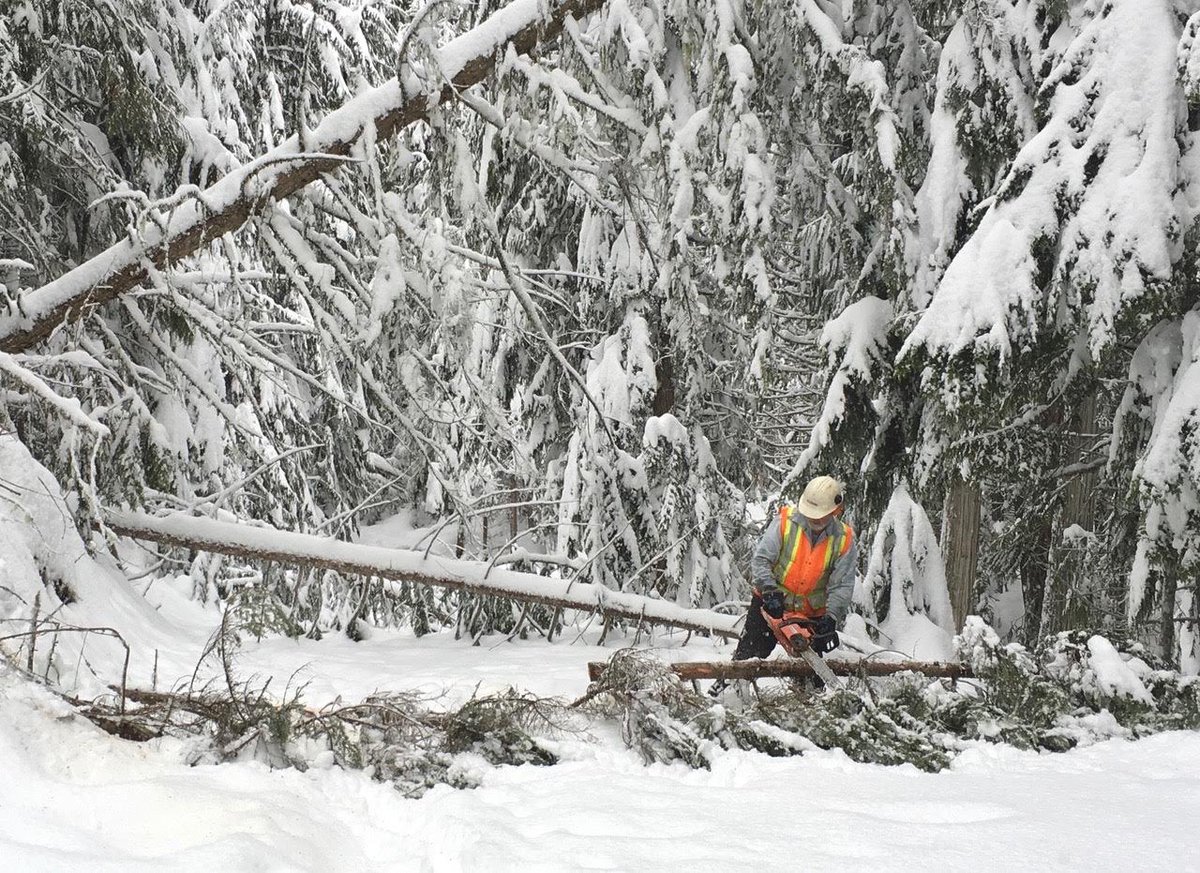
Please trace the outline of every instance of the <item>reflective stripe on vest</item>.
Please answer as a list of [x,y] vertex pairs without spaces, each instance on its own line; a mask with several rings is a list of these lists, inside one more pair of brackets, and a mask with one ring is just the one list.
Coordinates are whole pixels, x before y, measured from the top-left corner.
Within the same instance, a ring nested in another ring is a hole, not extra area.
[[791,507],[785,506],[780,509],[781,550],[773,569],[775,578],[785,592],[785,608],[813,615],[823,614],[827,604],[827,588],[835,560],[849,551],[853,535],[853,530],[839,519],[832,519],[829,534],[814,546],[804,533],[803,524],[795,521],[791,515]]

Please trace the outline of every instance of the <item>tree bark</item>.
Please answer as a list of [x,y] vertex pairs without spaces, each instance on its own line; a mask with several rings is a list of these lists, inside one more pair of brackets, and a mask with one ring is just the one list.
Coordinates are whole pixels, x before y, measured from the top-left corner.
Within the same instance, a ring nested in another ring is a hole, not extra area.
[[974,604],[982,501],[978,482],[965,480],[956,475],[952,480],[946,501],[945,518],[942,543],[950,598],[956,627],[961,629]]
[[[773,660],[749,659],[736,661],[710,662],[683,662],[670,665],[671,670],[684,680],[713,679],[751,679],[785,677],[809,677],[815,675],[812,667],[802,660],[779,659]],[[917,672],[927,676],[956,679],[973,677],[973,673],[968,666],[949,662],[919,662],[915,661],[891,662],[865,660],[855,661],[831,660],[825,662],[835,675],[848,676],[860,675],[879,676],[891,675],[902,672]],[[589,662],[588,668],[590,681],[598,680],[608,665],[604,662]]]
[[1175,585],[1174,633],[1172,652],[1167,656],[1170,662],[1178,663],[1178,669],[1186,675],[1196,675],[1200,670],[1200,574],[1193,570],[1186,576],[1182,576]]
[[1052,538],[1052,528],[1049,517],[1040,516],[1030,521],[1030,532],[1026,544],[1018,559],[1024,607],[1024,642],[1031,647],[1040,639],[1048,584],[1049,556]]
[[[699,609],[686,609],[664,600],[620,592],[590,583],[570,582],[488,566],[484,563],[431,556],[424,559],[419,552],[369,546],[310,535],[196,517],[157,518],[137,513],[109,513],[107,526],[117,534],[172,546],[236,556],[256,561],[271,561],[425,586],[437,586],[477,594],[505,597],[518,601],[598,613],[608,621],[619,620],[673,627],[734,639],[740,636],[736,617]],[[396,594],[404,593],[398,584]]]
[[301,142],[297,136],[249,164],[234,171],[173,211],[164,230],[153,226],[134,240],[123,240],[58,279],[21,297],[19,314],[0,316],[0,352],[19,353],[48,338],[60,324],[77,319],[94,307],[138,287],[156,270],[164,269],[241,226],[274,203],[289,196],[325,174],[339,169],[353,150],[366,139],[385,140],[417,120],[427,119],[433,110],[487,77],[510,46],[518,53],[528,53],[557,37],[568,17],[580,18],[603,7],[604,0],[551,0],[547,14],[540,14],[545,0],[515,0],[438,52],[450,82],[439,90],[409,96],[396,78],[334,111]]
[[1176,621],[1177,589],[1179,582],[1179,561],[1173,561],[1169,571],[1162,574],[1162,590],[1159,623],[1159,646],[1161,656],[1170,663],[1177,661],[1176,635],[1178,630]]
[[1093,530],[1095,522],[1096,489],[1099,473],[1099,467],[1085,468],[1092,459],[1091,453],[1096,442],[1097,392],[1094,388],[1081,399],[1072,416],[1072,429],[1068,436],[1068,454],[1066,460],[1067,465],[1077,465],[1081,472],[1072,473],[1066,487],[1063,520],[1064,526],[1077,524],[1089,531]]
[[1047,555],[1047,566],[1043,571],[1045,593],[1039,630],[1042,635],[1085,625],[1088,621],[1086,591],[1092,566],[1085,541],[1065,541],[1062,534],[1074,524],[1091,533],[1094,527],[1098,468],[1088,466],[1096,436],[1097,391],[1093,388],[1080,401],[1071,414],[1070,429],[1066,435],[1066,451],[1062,461],[1068,476],[1056,539],[1048,531],[1046,547],[1041,553]]

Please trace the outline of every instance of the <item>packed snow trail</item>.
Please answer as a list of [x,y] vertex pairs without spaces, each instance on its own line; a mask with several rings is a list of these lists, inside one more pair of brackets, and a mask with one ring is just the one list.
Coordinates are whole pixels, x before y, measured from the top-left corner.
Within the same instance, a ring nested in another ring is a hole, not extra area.
[[[34,873],[177,871],[486,871],[571,870],[760,871],[771,832],[746,813],[767,803],[806,804],[803,869],[854,871],[1075,871],[1200,870],[1194,847],[1194,823],[1200,816],[1200,732],[1168,733],[1137,742],[1114,740],[1064,754],[1038,754],[987,745],[966,752],[943,774],[850,762],[841,752],[817,752],[783,760],[745,752],[722,753],[708,772],[677,765],[646,767],[613,736],[564,740],[557,746],[564,762],[552,767],[486,767],[481,788],[463,791],[440,786],[414,801],[360,773],[320,768],[273,771],[258,763],[185,766],[186,744],[171,739],[138,745],[108,737],[52,696],[6,671],[0,673],[0,853],[5,869]],[[521,646],[461,646],[499,667],[509,662]],[[563,680],[579,675],[569,647],[544,647],[544,660],[564,670]]]

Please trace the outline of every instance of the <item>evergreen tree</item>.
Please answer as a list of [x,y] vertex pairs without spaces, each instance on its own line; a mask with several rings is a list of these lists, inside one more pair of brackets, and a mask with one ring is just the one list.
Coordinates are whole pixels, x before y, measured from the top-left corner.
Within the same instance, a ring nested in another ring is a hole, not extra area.
[[[1008,21],[1025,25],[1035,128],[978,211],[978,223],[950,261],[900,354],[921,375],[927,401],[921,437],[933,464],[968,469],[984,483],[994,529],[1000,529],[997,552],[1019,556],[1025,578],[1026,621],[1032,633],[1103,621],[1112,604],[1112,576],[1129,572],[1133,557],[1125,493],[1142,475],[1114,447],[1100,488],[1093,473],[1104,464],[1102,432],[1120,399],[1112,388],[1128,365],[1131,339],[1143,337],[1166,315],[1190,309],[1186,228],[1190,219],[1183,193],[1188,184],[1184,99],[1174,71],[1179,22],[1170,3],[1016,4]],[[1100,495],[1109,496],[1105,515],[1098,511]]]

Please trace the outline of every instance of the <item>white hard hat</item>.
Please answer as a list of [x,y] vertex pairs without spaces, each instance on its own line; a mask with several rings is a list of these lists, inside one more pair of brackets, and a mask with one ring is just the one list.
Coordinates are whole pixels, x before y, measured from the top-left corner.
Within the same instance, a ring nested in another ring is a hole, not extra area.
[[832,513],[843,503],[843,488],[842,483],[832,477],[823,475],[816,477],[809,481],[797,505],[800,512],[805,516],[812,519],[820,519]]

